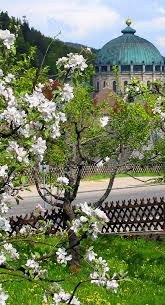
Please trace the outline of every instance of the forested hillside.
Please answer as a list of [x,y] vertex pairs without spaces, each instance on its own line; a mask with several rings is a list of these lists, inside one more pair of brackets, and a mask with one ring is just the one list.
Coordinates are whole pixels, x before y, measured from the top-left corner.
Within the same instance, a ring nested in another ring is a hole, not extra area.
[[[34,62],[34,66],[38,67],[41,63],[46,52],[47,48],[52,40],[52,38],[44,36],[41,32],[29,26],[29,23],[24,16],[23,21],[14,17],[9,17],[8,12],[0,12],[0,28],[4,30],[5,29],[9,29],[13,32],[15,32],[17,27],[19,27],[19,33],[16,44],[17,51],[17,55],[28,52],[31,46],[36,46],[36,56]],[[52,76],[56,74],[56,69],[55,65],[56,61],[59,57],[65,56],[68,52],[77,52],[81,49],[81,45],[76,43],[65,43],[57,38],[52,43],[48,53],[45,60],[45,65],[49,66],[49,75]],[[97,52],[92,48],[93,53]]]

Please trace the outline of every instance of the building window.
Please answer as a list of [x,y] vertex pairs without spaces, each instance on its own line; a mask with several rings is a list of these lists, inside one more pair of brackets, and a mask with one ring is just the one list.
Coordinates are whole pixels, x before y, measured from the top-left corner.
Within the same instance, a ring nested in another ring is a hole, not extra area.
[[134,65],[133,68],[133,72],[143,72],[143,65]]
[[106,81],[103,81],[103,88],[107,87],[106,86]]
[[146,65],[145,68],[145,72],[153,72],[153,65]]
[[113,91],[116,92],[117,90],[116,81],[113,81]]
[[96,86],[97,91],[99,91],[99,81],[97,81]]
[[156,65],[155,67],[155,71],[158,72],[160,72],[160,65]]
[[114,71],[113,70],[113,66],[111,64],[110,66],[110,72]]
[[101,66],[101,71],[103,72],[107,72],[107,66]]
[[95,66],[95,70],[97,74],[99,71],[99,66]]
[[124,88],[127,86],[128,82],[129,81],[124,81]]
[[130,72],[130,65],[121,65],[121,72]]
[[164,72],[165,70],[163,65],[162,68],[162,72]]

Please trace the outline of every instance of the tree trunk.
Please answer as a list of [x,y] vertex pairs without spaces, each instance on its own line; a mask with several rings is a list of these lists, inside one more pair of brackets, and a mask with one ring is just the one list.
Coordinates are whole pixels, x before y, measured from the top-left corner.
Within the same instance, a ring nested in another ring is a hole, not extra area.
[[[68,224],[68,238],[69,242],[70,252],[72,256],[72,260],[70,262],[70,270],[72,273],[76,273],[80,271],[80,242],[74,231],[70,229],[70,224]],[[66,219],[69,223],[75,218],[73,208],[72,209],[71,204],[69,201],[65,201],[64,204],[64,215]]]

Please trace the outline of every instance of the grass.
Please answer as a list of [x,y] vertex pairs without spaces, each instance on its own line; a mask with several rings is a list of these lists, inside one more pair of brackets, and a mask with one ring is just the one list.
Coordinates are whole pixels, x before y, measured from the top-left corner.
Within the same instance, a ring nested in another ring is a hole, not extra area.
[[[107,179],[109,179],[110,175],[109,175],[97,174],[99,175],[95,175],[88,177],[84,178],[83,181],[97,181]],[[134,173],[130,175],[133,175],[135,177],[159,177],[163,175],[161,173],[157,173],[147,172],[145,173]],[[127,174],[124,174],[120,173],[122,174],[117,174],[116,177],[117,178],[131,177]]]
[[[115,272],[126,271],[128,272],[128,279],[122,282],[119,290],[117,294],[98,286],[87,283],[81,285],[77,291],[77,296],[80,300],[82,305],[146,305],[165,305],[165,242],[146,240],[142,238],[134,239],[127,239],[120,237],[116,237],[108,235],[102,235],[96,242],[94,247],[98,254],[107,260],[112,274]],[[4,283],[3,285],[6,292],[10,290],[10,297],[6,305],[39,305],[44,304],[42,301],[43,290],[36,281],[35,285],[25,280],[19,282]],[[51,278],[55,280],[63,278],[68,279],[62,284],[68,293],[72,291],[79,280],[88,278],[89,273],[93,271],[90,265],[83,261],[81,270],[78,275],[70,275],[68,269],[59,267],[53,258],[49,263],[49,274]],[[48,246],[43,246],[35,245],[33,251],[44,253],[48,251]],[[24,256],[31,251],[30,247],[23,243],[18,247],[22,249]],[[56,237],[46,237],[46,241],[53,243],[56,241]],[[15,277],[10,276],[10,280],[15,279]],[[1,274],[1,281],[3,278]],[[9,278],[5,276],[5,279]]]

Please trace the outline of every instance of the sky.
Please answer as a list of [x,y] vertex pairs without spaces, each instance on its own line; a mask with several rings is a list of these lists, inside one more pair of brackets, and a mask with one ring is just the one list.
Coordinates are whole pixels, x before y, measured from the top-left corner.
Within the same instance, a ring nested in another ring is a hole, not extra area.
[[60,32],[62,33],[57,37],[61,40],[84,44],[90,47],[100,48],[106,43],[117,36],[121,35],[121,31],[125,26],[125,19],[130,18],[133,20],[132,27],[136,29],[136,35],[140,36],[152,42],[165,57],[165,0],[92,0],[4,0],[0,0],[0,10],[8,12],[10,16],[18,17],[22,19],[23,16],[26,16],[30,26],[35,28],[47,36],[54,37]]

